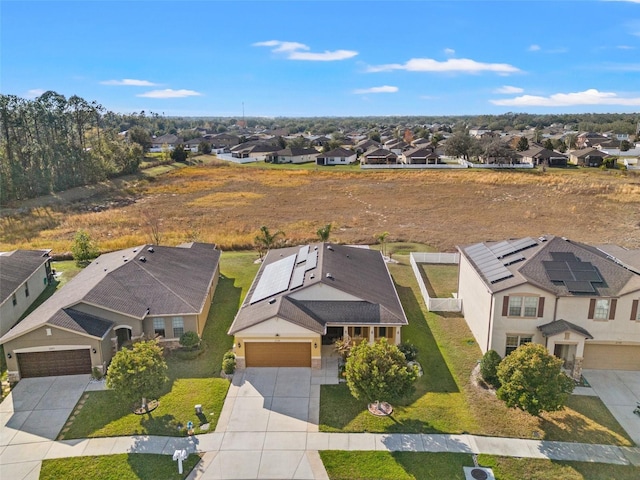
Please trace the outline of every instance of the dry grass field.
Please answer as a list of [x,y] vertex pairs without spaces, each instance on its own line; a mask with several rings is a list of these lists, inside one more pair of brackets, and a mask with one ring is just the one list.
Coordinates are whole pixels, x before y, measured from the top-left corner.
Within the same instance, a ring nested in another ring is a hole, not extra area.
[[[161,243],[171,245],[190,240],[213,242],[227,250],[250,248],[261,224],[284,231],[288,242],[299,243],[316,238],[316,230],[325,223],[333,222],[332,241],[354,243],[373,243],[375,234],[389,231],[389,240],[426,243],[441,251],[453,250],[456,245],[486,240],[552,234],[590,243],[616,243],[628,247],[640,248],[640,176],[593,169],[577,169],[517,172],[505,171],[360,171],[325,168],[274,168],[263,165],[242,166],[213,161],[208,165],[182,168],[156,177],[140,176],[116,183],[106,190],[91,188],[98,196],[69,203],[46,205],[31,201],[4,210],[0,222],[0,249],[47,247],[58,253],[69,251],[74,234],[80,228],[87,230],[103,252],[152,241],[150,223],[160,225]],[[126,206],[103,208],[109,201],[123,196],[136,201]],[[96,211],[90,211],[94,205],[102,205]]]

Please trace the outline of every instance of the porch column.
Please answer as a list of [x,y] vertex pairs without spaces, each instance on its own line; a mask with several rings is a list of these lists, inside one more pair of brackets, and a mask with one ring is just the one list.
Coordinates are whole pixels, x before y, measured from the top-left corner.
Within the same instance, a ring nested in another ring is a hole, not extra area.
[[375,328],[377,327],[370,326],[369,327],[365,327],[363,328],[368,328],[369,332],[369,343],[371,344],[375,343]]

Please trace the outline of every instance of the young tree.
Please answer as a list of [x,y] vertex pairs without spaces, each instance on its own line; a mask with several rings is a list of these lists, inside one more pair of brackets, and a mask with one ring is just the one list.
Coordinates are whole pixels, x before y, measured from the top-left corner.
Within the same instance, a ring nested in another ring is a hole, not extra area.
[[497,369],[502,359],[498,353],[494,350],[488,350],[483,356],[480,363],[480,373],[483,380],[488,384],[496,388],[500,387],[500,383],[497,376]]
[[136,126],[129,129],[128,133],[130,141],[139,144],[143,149],[145,153],[151,148],[152,144],[152,140],[150,135],[147,130],[139,126]]
[[543,144],[544,148],[548,149],[549,150],[553,150],[554,146],[553,141],[550,139],[546,139]]
[[113,389],[124,401],[131,402],[141,399],[141,408],[147,409],[147,399],[157,397],[168,380],[167,373],[167,365],[163,357],[161,348],[156,340],[133,343],[133,349],[124,348],[115,354],[108,369],[107,382],[107,387]]
[[378,409],[381,400],[396,400],[411,394],[413,390],[413,384],[418,376],[417,366],[408,367],[405,356],[396,345],[389,343],[383,338],[372,345],[365,341],[353,346],[346,361],[345,369],[347,384],[352,395],[356,398],[363,398],[375,404]]
[[517,407],[535,416],[543,412],[547,412],[561,410],[574,387],[574,382],[562,372],[562,360],[548,353],[545,347],[539,344],[529,343],[521,346],[502,360],[497,370],[497,376],[501,385],[497,392],[497,397],[504,401],[510,407]]
[[260,259],[262,259],[267,251],[276,246],[280,237],[286,235],[281,230],[271,233],[267,227],[263,225],[260,228],[260,234],[255,237],[255,243],[260,255]]
[[198,152],[201,154],[211,154],[212,151],[212,147],[210,143],[205,141],[202,141],[198,146]]
[[628,151],[631,147],[631,143],[627,140],[622,140],[620,143],[620,151]]
[[87,232],[83,230],[80,230],[76,232],[71,250],[72,254],[77,266],[82,267],[86,267],[92,259],[96,258],[100,253]]
[[171,153],[171,159],[176,162],[184,162],[186,161],[188,156],[188,152],[185,150],[183,144],[178,144]]
[[317,230],[317,234],[321,242],[327,242],[329,239],[332,228],[332,224],[328,223],[322,227]]
[[383,256],[386,256],[386,242],[388,235],[389,237],[389,232],[386,232],[386,231],[379,234],[375,235],[375,237],[377,241],[381,246],[381,252]]

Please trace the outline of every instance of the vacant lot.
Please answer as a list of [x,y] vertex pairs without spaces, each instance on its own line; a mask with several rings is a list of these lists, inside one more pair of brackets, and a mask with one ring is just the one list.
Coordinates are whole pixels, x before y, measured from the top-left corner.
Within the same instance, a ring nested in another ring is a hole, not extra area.
[[[36,207],[30,202],[23,212],[0,218],[0,250],[19,247],[48,247],[59,253],[69,250],[74,233],[81,228],[87,229],[103,251],[151,241],[149,224],[159,224],[162,244],[174,244],[193,239],[218,243],[224,250],[250,246],[261,225],[283,230],[288,240],[295,243],[315,238],[317,228],[329,222],[335,224],[331,239],[338,242],[372,243],[376,234],[387,231],[390,239],[426,243],[439,250],[453,250],[456,245],[480,241],[549,233],[591,243],[613,242],[629,247],[640,247],[640,179],[636,176],[590,169],[550,170],[546,172],[436,171],[356,171],[327,168],[288,169],[233,165],[219,162],[210,165],[184,168],[156,177],[137,178],[114,187],[105,195],[74,203]],[[136,200],[131,205],[109,208],[111,199],[124,197]]]

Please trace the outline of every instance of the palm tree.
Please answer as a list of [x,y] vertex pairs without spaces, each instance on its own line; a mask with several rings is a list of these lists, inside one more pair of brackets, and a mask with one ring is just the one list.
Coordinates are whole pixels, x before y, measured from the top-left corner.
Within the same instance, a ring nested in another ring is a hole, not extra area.
[[327,242],[329,239],[332,228],[332,225],[333,224],[329,223],[317,230],[317,234],[321,242]]
[[272,234],[267,227],[263,225],[260,228],[260,234],[255,237],[255,241],[261,260],[262,260],[266,252],[270,249],[276,246],[278,242],[278,237],[284,236],[284,232],[280,230],[277,231]]
[[386,256],[386,240],[389,234],[390,233],[385,231],[385,232],[375,235],[376,240],[381,244],[381,252],[383,256]]

